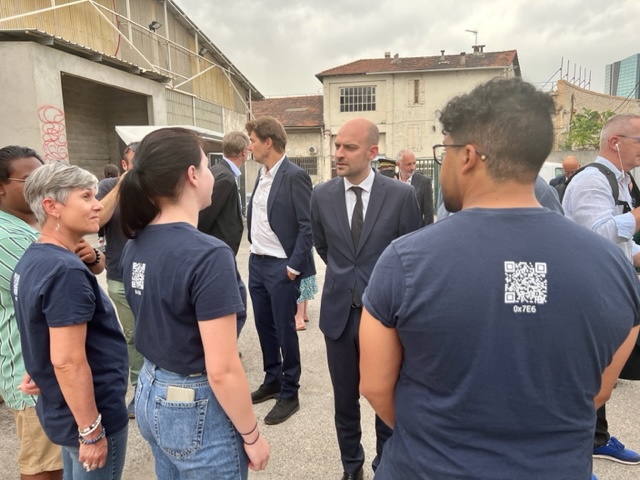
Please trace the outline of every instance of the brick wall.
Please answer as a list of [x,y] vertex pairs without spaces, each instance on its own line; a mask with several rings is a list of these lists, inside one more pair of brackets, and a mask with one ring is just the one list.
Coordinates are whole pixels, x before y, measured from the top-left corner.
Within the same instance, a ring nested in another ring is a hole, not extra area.
[[627,113],[636,113],[640,114],[640,100],[611,96],[583,89],[562,80],[557,82],[557,86],[556,91],[551,94],[555,97],[557,110],[555,121],[555,141],[554,150],[558,150],[558,143],[563,141],[569,129],[572,115],[583,112],[584,108],[601,112],[609,110],[613,111],[618,114]]

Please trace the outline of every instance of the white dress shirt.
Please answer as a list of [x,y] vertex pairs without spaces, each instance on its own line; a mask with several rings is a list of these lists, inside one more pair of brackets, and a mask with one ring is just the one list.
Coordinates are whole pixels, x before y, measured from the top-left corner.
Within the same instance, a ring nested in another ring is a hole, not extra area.
[[371,169],[367,178],[358,185],[354,185],[345,178],[344,177],[345,194],[346,206],[349,224],[351,226],[353,212],[357,199],[356,195],[350,188],[353,186],[361,187],[363,191],[361,195],[363,203],[363,221],[365,218],[375,176],[375,172]]
[[286,253],[276,234],[272,231],[268,218],[268,212],[267,207],[269,194],[276,174],[284,158],[284,155],[272,168],[268,170],[264,166],[260,171],[260,179],[253,195],[251,199],[252,203],[251,243],[250,252],[259,255],[264,255],[279,258],[287,258]]

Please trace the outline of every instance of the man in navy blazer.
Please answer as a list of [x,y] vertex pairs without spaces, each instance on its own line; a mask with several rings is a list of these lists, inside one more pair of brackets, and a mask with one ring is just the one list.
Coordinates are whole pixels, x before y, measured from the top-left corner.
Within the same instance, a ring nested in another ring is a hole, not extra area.
[[[338,177],[316,187],[311,198],[311,214],[314,243],[318,253],[327,266],[321,304],[320,327],[325,336],[329,369],[334,393],[335,421],[344,472],[343,480],[361,479],[363,475],[364,451],[361,445],[358,330],[362,309],[361,300],[375,263],[383,251],[394,239],[419,228],[421,216],[414,189],[393,179],[382,176],[371,169],[371,162],[378,154],[379,131],[375,124],[363,118],[356,118],[345,123],[338,132],[335,142],[335,160]],[[373,462],[374,471],[384,444],[392,431],[376,416],[377,455]],[[362,218],[362,228],[357,240],[353,237],[352,227],[357,230],[355,218]],[[359,196],[362,201],[362,217],[358,212]],[[351,187],[359,188],[356,193]]]
[[248,236],[251,243],[249,265],[249,290],[252,301],[256,326],[262,351],[265,376],[263,383],[251,396],[254,404],[277,397],[277,403],[265,418],[265,424],[281,424],[299,409],[298,391],[301,371],[299,346],[294,318],[301,277],[316,273],[311,253],[312,241],[310,222],[310,199],[312,186],[309,174],[288,160],[285,154],[286,134],[283,125],[273,117],[261,117],[246,124],[250,140],[249,150],[253,153],[254,159],[263,166],[260,170],[247,212]]

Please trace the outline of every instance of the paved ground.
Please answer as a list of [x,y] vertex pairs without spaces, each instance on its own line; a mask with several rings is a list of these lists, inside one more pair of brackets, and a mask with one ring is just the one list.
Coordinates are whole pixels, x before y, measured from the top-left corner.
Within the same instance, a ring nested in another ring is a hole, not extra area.
[[[342,473],[333,424],[332,394],[326,363],[323,337],[318,328],[319,297],[310,303],[310,320],[306,330],[299,334],[302,359],[302,372],[300,398],[301,410],[285,423],[277,426],[265,426],[262,420],[275,402],[270,401],[256,406],[255,410],[260,420],[260,428],[271,444],[272,456],[267,470],[259,473],[250,472],[249,479],[260,480],[308,479],[312,480],[339,479]],[[640,382],[625,382],[621,381],[614,393],[612,401],[608,405],[608,414],[612,432],[628,445],[640,449],[640,436],[638,415],[640,394]],[[134,421],[130,425],[128,449],[124,480],[145,480],[154,478],[153,459],[147,444],[139,435]],[[14,430],[13,414],[5,407],[0,405],[0,479],[19,479],[15,463],[17,440]],[[261,383],[262,377],[260,350],[250,310],[248,321],[240,339],[240,349],[243,355],[243,361],[251,387],[256,388]],[[640,480],[640,466],[627,466],[597,459],[594,463],[594,471],[600,480]],[[367,456],[367,466],[375,455],[375,442],[373,424],[373,412],[363,399],[363,442]],[[238,262],[243,278],[247,280],[248,244],[244,242],[239,253]],[[316,258],[320,288],[324,277],[324,265]],[[367,467],[364,479],[373,479],[372,471]]]

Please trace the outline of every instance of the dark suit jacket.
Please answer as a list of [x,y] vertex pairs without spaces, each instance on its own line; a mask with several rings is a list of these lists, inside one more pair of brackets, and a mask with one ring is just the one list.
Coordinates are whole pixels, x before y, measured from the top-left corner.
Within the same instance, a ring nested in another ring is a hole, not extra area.
[[[276,174],[272,184],[267,203],[267,210],[268,220],[271,228],[278,238],[288,257],[288,267],[300,272],[300,279],[315,274],[315,267],[311,253],[312,239],[310,221],[310,201],[312,186],[310,177],[303,169],[292,163],[285,157]],[[253,194],[248,206],[247,215],[248,237],[251,243],[251,227],[253,204]],[[253,192],[261,179],[259,174]]]
[[421,212],[421,220],[420,227],[433,223],[434,219],[434,210],[433,197],[432,182],[430,178],[417,172],[415,172],[412,177],[412,185],[416,191],[416,195]]
[[199,212],[198,229],[223,241],[237,254],[241,242],[244,227],[238,190],[234,173],[226,160],[221,161],[210,169],[215,179],[211,205]]
[[334,340],[340,337],[345,328],[352,302],[352,290],[357,280],[359,292],[364,293],[374,266],[382,252],[395,239],[420,227],[420,211],[416,200],[415,191],[412,187],[376,173],[364,221],[363,229],[357,250],[353,246],[346,207],[344,179],[336,178],[315,187],[311,200],[311,215],[314,244],[319,255],[327,265],[320,312],[320,328],[327,337]]
[[549,184],[550,186],[554,187],[561,184],[566,183],[567,179],[568,178],[564,175],[559,175],[550,181]]

